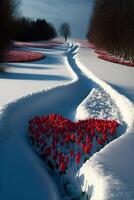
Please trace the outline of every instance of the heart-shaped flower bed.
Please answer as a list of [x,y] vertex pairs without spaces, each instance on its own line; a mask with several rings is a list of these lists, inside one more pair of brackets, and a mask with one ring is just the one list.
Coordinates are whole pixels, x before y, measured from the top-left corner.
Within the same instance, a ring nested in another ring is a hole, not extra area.
[[46,162],[48,167],[50,167],[55,173],[55,171],[60,174],[66,172],[66,170],[75,164],[78,165],[83,163],[95,152],[111,141],[116,138],[117,127],[120,125],[114,120],[89,119],[76,122],[73,122],[66,118],[64,118],[60,115],[56,114],[51,114],[48,116],[43,116],[39,117],[37,116],[30,120],[28,130],[31,142],[35,150]]

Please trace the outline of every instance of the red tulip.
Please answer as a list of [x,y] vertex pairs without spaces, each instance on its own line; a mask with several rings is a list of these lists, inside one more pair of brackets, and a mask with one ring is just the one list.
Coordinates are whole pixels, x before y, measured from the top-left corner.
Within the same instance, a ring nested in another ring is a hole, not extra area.
[[87,127],[86,130],[87,133],[90,133],[91,128],[89,127]]
[[97,141],[99,145],[102,145],[103,144],[103,140],[100,138],[99,137]]
[[79,145],[81,141],[81,138],[78,138],[76,141],[77,144]]
[[84,152],[85,150],[86,145],[83,143],[82,142],[81,147],[83,150]]
[[105,143],[107,139],[107,134],[105,134],[107,133],[103,134],[103,139]]
[[100,126],[96,126],[96,129],[98,133],[102,133],[102,128]]
[[110,130],[110,134],[111,136],[115,134],[115,127],[111,127],[113,128],[110,128],[109,132]]
[[75,159],[77,165],[78,163],[79,165],[81,157],[81,153],[79,151],[76,155],[76,161]]
[[71,138],[72,137],[68,134],[67,133],[65,140],[65,142],[70,142]]
[[89,143],[87,147],[86,145],[84,150],[85,154],[88,154],[90,151],[92,147],[92,143]]
[[91,143],[91,140],[89,135],[87,135],[86,138],[86,142],[87,144]]
[[89,143],[88,145],[91,150],[92,147],[92,143]]
[[111,128],[113,127],[111,126],[113,126],[111,121],[108,122],[108,127]]
[[61,162],[60,165],[60,170],[63,172],[65,172],[66,168],[66,166],[64,162]]
[[84,133],[83,132],[80,132],[79,136],[82,140]]
[[88,146],[87,145],[84,149],[85,154],[88,154],[90,150],[90,147]]
[[72,134],[71,136],[71,140],[74,141],[75,141],[75,134]]
[[91,136],[94,137],[95,136],[95,132],[93,128],[92,128],[90,132]]

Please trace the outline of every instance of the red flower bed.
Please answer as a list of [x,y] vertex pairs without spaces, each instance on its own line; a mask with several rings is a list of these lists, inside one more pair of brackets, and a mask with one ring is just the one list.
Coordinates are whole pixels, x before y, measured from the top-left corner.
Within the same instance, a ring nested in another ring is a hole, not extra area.
[[29,123],[28,130],[30,139],[35,150],[46,162],[49,167],[55,171],[55,170],[61,173],[65,173],[68,168],[75,164],[77,165],[81,164],[87,160],[91,155],[112,140],[116,138],[116,132],[119,125],[116,121],[112,120],[90,119],[79,121],[75,123],[68,119],[64,118],[60,115],[55,114],[51,114],[47,116],[43,116],[39,117],[37,116],[30,120],[29,119]]
[[103,50],[99,49],[95,49],[95,53],[96,53],[102,56],[102,55],[106,56],[107,54],[107,52]]
[[51,41],[49,42],[40,43],[28,42],[14,42],[14,46],[17,47],[24,47],[39,48],[51,48],[49,47],[53,48],[55,46],[62,44],[62,42],[58,41]]
[[8,51],[6,54],[6,58],[5,56],[4,62],[28,62],[42,59],[46,56],[44,54],[35,52],[27,51],[13,50]]
[[[20,50],[11,50],[6,53],[6,56],[4,62],[28,62],[42,59],[46,56],[44,54],[36,52],[26,51],[22,50],[18,49]],[[51,48],[49,47],[53,48],[55,46],[62,44],[62,41],[52,41],[44,43],[39,43],[23,42],[14,42],[14,46],[16,49],[19,48],[27,47],[36,48]]]
[[123,65],[128,65],[126,66],[134,67],[134,63],[132,62],[127,61],[123,61],[118,58],[111,56],[107,54],[100,54],[98,57],[98,58],[111,62]]
[[111,62],[119,64],[128,66],[133,67],[134,67],[134,62],[126,61],[121,60],[121,59],[108,54],[107,52],[101,49],[97,49],[92,43],[89,43],[89,48],[91,48],[95,50],[95,53],[99,54],[98,58]]

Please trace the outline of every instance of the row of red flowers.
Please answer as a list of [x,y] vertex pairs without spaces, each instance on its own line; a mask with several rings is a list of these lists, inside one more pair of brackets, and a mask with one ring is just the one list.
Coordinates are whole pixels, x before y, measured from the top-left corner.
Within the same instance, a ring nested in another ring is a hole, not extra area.
[[123,65],[128,65],[126,66],[134,67],[134,62],[120,60],[120,58],[114,57],[107,54],[103,54],[102,56],[101,53],[98,57],[98,58],[111,62]]
[[39,60],[44,58],[46,56],[42,53],[29,51],[25,51],[17,48],[27,47],[36,48],[54,48],[54,47],[59,45],[62,44],[62,41],[58,40],[60,41],[57,40],[57,41],[46,42],[42,43],[25,42],[14,42],[13,44],[16,49],[13,49],[6,52],[6,57],[4,58],[4,62],[27,62]]
[[43,54],[38,52],[34,52],[21,50],[11,50],[6,53],[6,57],[4,58],[4,62],[28,62],[42,59],[46,56]]
[[64,42],[60,41],[56,40],[58,41],[52,41],[40,43],[32,42],[14,42],[14,46],[17,47],[21,48],[24,47],[39,48],[52,48],[59,45],[64,44],[62,43]]
[[65,171],[75,163],[77,164],[82,163],[88,158],[97,150],[98,150],[116,137],[116,131],[119,124],[114,120],[89,119],[76,122],[77,123],[73,122],[66,118],[64,118],[60,115],[55,114],[51,114],[47,116],[44,115],[40,117],[36,115],[33,119],[29,120],[28,132],[29,132],[30,139],[35,150],[47,163],[53,170],[57,170],[64,173]]
[[128,66],[133,67],[134,67],[134,62],[133,62],[122,60],[118,57],[115,57],[109,54],[108,53],[108,52],[101,49],[97,49],[92,43],[89,43],[89,48],[91,48],[95,50],[95,54],[96,52],[98,54],[98,58],[111,62],[119,64]]

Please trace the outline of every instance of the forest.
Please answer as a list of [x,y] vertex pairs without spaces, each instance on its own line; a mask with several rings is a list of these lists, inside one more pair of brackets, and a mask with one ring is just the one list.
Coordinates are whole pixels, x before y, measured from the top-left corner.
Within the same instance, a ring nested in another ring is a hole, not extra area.
[[13,27],[13,39],[17,41],[34,41],[45,40],[49,40],[57,36],[57,34],[55,28],[49,23],[44,19],[39,19],[33,20],[28,18],[22,17],[21,18],[17,19],[19,18],[14,19],[12,29]]
[[19,0],[0,0],[0,62],[2,62],[4,58],[5,52],[12,42],[13,40],[20,41],[30,41],[49,40],[57,36],[57,34],[55,28],[49,23],[44,19],[37,19],[35,20],[27,18],[20,16],[19,10],[20,2]]
[[128,60],[132,62],[134,61],[134,0],[95,0],[95,2],[93,12],[88,32],[88,40],[93,43],[96,47],[102,49],[115,56],[123,59],[124,60]]

